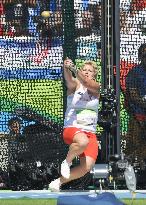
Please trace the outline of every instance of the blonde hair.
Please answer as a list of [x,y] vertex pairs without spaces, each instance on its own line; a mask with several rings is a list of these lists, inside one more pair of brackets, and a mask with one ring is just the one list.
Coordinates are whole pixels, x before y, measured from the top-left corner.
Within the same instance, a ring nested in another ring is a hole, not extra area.
[[97,74],[98,68],[96,63],[92,61],[85,61],[81,67],[80,69],[83,69],[85,65],[90,65],[94,68],[95,72],[95,78],[97,78]]

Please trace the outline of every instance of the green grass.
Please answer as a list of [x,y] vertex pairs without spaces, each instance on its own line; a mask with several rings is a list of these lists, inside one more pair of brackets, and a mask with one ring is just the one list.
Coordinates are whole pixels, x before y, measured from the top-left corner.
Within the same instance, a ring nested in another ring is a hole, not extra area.
[[0,205],[55,205],[57,204],[57,200],[55,199],[30,199],[24,198],[22,199],[4,199],[0,200]]
[[124,199],[126,200],[121,200],[127,205],[146,205],[146,199],[134,199],[133,201],[128,199]]
[[[0,201],[0,205],[57,205],[57,200],[55,199],[32,199],[26,198],[22,198],[20,199],[1,199]],[[134,199],[133,201],[128,199],[123,199],[125,200],[120,200],[122,201],[127,205],[146,205],[146,199]]]

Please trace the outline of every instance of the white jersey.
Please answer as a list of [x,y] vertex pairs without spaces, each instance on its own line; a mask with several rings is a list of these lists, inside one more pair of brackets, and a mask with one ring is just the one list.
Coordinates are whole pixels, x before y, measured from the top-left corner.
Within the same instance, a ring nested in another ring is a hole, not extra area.
[[65,114],[64,127],[75,127],[80,128],[85,131],[87,131],[95,133],[96,131],[97,122],[98,118],[98,110],[99,100],[97,97],[93,96],[88,93],[87,88],[84,88],[82,84],[81,84],[79,89],[75,91],[75,93],[68,96],[67,99],[67,109]]

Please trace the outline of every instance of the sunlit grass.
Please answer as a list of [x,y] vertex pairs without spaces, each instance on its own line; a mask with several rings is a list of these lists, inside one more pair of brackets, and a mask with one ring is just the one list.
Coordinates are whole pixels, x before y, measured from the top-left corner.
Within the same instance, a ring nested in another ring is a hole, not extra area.
[[[35,199],[23,198],[21,199],[1,199],[0,201],[0,205],[57,205],[57,199]],[[128,199],[120,200],[123,202],[127,205],[146,205],[146,199],[134,199],[133,201]]]
[[132,200],[126,199],[125,200],[121,200],[127,205],[146,205],[146,199],[136,199]]
[[0,200],[0,205],[55,205],[57,204],[57,200],[55,199],[30,199],[24,198],[22,199],[4,199]]

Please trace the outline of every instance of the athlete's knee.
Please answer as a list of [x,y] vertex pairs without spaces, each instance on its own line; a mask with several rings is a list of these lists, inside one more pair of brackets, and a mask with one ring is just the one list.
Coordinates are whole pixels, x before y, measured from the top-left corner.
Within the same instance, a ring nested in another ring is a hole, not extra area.
[[93,169],[94,164],[86,164],[86,171],[89,172]]
[[82,134],[78,134],[78,136],[76,136],[76,142],[81,149],[82,149],[86,148],[89,143],[89,141],[88,137],[84,134],[80,133]]
[[79,145],[81,149],[85,149],[89,143],[89,140],[86,136],[85,138],[81,138],[83,139],[78,141],[78,145]]
[[93,167],[93,164],[85,164],[87,165],[83,165],[82,167],[84,174],[85,174],[91,171]]

